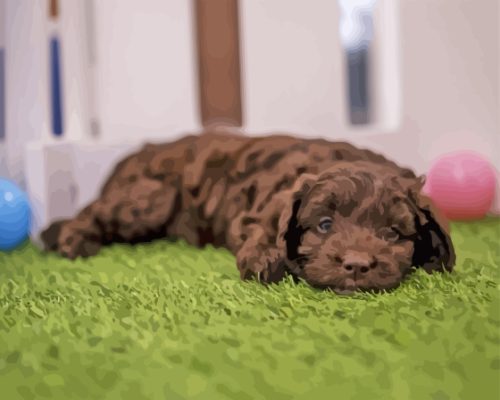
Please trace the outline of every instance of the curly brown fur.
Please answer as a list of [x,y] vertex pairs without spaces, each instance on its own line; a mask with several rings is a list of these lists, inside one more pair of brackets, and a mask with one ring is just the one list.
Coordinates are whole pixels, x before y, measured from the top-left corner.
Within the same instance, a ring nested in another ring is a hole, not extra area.
[[422,266],[427,272],[451,270],[454,264],[454,253],[446,222],[437,214],[430,201],[419,193],[423,183],[410,171],[370,151],[356,148],[346,143],[299,139],[286,136],[251,138],[224,133],[213,132],[184,138],[173,143],[147,146],[119,163],[102,189],[100,197],[84,209],[73,219],[55,223],[41,235],[46,247],[68,258],[96,255],[101,246],[114,242],[136,243],[162,237],[181,237],[193,245],[202,246],[208,243],[229,248],[235,254],[242,279],[257,279],[263,283],[278,282],[288,274],[303,279],[315,287],[330,288],[340,293],[362,290],[381,290],[396,287],[414,266]]

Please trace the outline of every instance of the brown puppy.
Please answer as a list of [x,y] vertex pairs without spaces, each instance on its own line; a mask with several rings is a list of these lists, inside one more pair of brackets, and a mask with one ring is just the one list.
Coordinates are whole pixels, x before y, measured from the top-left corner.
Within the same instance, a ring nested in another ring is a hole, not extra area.
[[103,188],[99,198],[79,213],[74,219],[55,223],[41,235],[47,250],[55,251],[68,258],[96,255],[101,246],[114,242],[136,243],[162,237],[182,237],[191,244],[201,246],[208,243],[229,248],[235,254],[242,279],[257,279],[263,283],[278,282],[287,274],[303,279],[315,287],[330,288],[342,294],[358,290],[378,290],[396,287],[413,266],[422,266],[427,272],[452,270],[455,258],[446,222],[437,215],[429,200],[420,194],[422,183],[413,173],[370,151],[358,149],[346,143],[334,143],[322,140],[303,140],[285,136],[250,138],[221,133],[206,133],[199,136],[189,136],[172,143],[161,145],[146,145],[142,150],[119,163]]

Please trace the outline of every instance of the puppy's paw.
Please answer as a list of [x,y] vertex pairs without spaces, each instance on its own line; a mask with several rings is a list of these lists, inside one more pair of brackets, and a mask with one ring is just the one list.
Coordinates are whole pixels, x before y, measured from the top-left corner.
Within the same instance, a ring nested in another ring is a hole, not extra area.
[[101,247],[101,243],[98,239],[99,237],[96,231],[88,224],[84,225],[81,221],[77,220],[63,220],[52,223],[49,228],[42,232],[40,236],[44,245],[45,251],[54,251],[62,256],[70,259],[74,259],[78,257],[88,257],[97,254]]
[[62,226],[66,221],[61,220],[59,221],[53,222],[50,226],[41,233],[40,237],[43,243],[44,249],[48,251],[58,251],[59,239],[60,235]]
[[90,240],[81,233],[62,228],[57,252],[64,257],[71,259],[74,259],[78,257],[89,257],[98,253],[100,249],[101,245],[99,242]]
[[88,257],[97,254],[101,246],[99,242],[88,239],[83,233],[73,229],[69,226],[70,224],[62,221],[51,225],[48,229],[43,232],[41,236],[47,251],[52,251],[56,252],[62,256],[70,259],[74,259],[78,257]]
[[257,248],[254,248],[249,250],[243,250],[239,252],[237,258],[241,279],[246,280],[254,279],[262,283],[269,283],[278,282],[284,278],[286,272],[283,258],[278,249],[274,248],[261,249]]

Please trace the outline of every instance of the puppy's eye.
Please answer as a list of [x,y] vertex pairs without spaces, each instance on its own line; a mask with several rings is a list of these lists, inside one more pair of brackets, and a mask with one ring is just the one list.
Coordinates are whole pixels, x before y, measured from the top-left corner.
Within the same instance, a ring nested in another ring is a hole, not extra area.
[[384,230],[382,235],[384,239],[388,241],[393,242],[400,240],[402,236],[401,233],[397,227],[393,226]]
[[321,233],[325,233],[329,231],[331,228],[333,220],[329,217],[322,217],[317,227],[317,230]]

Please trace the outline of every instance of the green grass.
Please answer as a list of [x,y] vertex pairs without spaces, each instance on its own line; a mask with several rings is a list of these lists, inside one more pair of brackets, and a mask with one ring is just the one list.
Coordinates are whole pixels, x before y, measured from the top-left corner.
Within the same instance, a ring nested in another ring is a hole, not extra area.
[[396,291],[386,294],[360,294],[348,298],[288,282],[266,288],[255,283],[240,282],[233,257],[227,251],[210,248],[198,250],[181,243],[162,241],[136,246],[114,245],[93,258],[74,262],[41,253],[30,244],[8,254],[0,254],[0,391],[3,399],[30,398],[115,398],[279,399],[301,398],[308,399],[497,399],[500,395],[500,261],[498,220],[489,219],[478,223],[453,225],[453,237],[458,253],[458,264],[454,273],[429,275],[418,271]]

